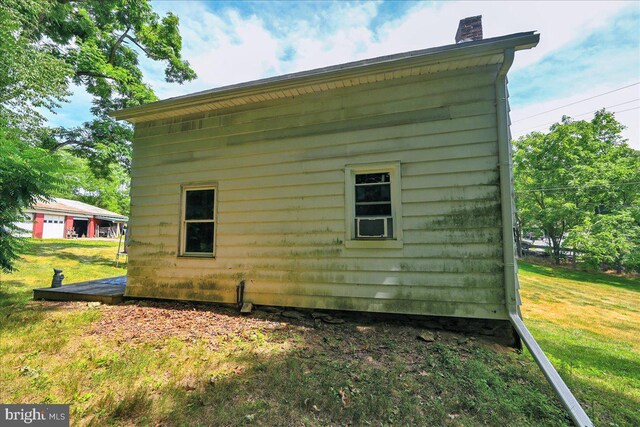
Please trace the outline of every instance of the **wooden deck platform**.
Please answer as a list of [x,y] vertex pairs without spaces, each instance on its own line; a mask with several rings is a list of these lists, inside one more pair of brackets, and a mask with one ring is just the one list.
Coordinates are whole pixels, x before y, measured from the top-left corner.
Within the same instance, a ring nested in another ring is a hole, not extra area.
[[119,276],[110,278],[94,280],[66,285],[56,288],[51,287],[34,289],[34,300],[42,299],[46,300],[65,301],[95,301],[107,304],[116,304],[123,301],[126,282],[126,276]]

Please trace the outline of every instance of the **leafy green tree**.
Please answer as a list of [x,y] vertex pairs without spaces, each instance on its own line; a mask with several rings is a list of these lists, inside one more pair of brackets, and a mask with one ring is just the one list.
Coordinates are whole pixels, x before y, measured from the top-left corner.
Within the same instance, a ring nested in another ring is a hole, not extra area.
[[[88,158],[96,171],[107,173],[109,164],[118,162],[127,168],[130,155],[131,128],[125,124],[118,123],[107,116],[110,111],[142,104],[157,100],[152,88],[144,81],[139,65],[139,55],[165,63],[165,77],[167,81],[180,83],[196,78],[195,73],[181,56],[182,41],[178,28],[178,18],[169,12],[164,18],[156,14],[147,0],[86,0],[82,1],[60,0],[4,0],[3,14],[14,23],[12,32],[38,56],[38,60],[31,61],[33,67],[40,68],[51,62],[61,69],[57,76],[64,77],[63,89],[68,90],[70,83],[82,87],[93,97],[93,120],[79,128],[50,130],[41,140],[41,147],[54,151],[67,147],[76,155]],[[25,109],[35,99],[49,101],[41,106],[50,108],[65,95],[59,92],[49,93],[37,86],[33,88],[34,95],[27,103],[22,102],[23,88],[18,84],[9,96],[13,104]],[[17,60],[21,55],[13,50],[13,55]]]
[[[57,56],[48,44],[37,46],[26,35],[22,28],[22,24],[18,14],[8,4],[0,3],[0,120],[0,126],[7,129],[14,129],[9,133],[16,138],[34,144],[39,138],[44,119],[37,109],[42,108],[51,110],[60,106],[61,101],[70,93],[68,88],[73,69]],[[38,17],[39,8],[34,7],[33,14]],[[34,3],[35,7],[40,3]]]
[[[138,62],[141,56],[165,63],[165,80],[178,83],[194,79],[196,75],[187,62],[181,58],[182,41],[178,29],[178,18],[170,13],[161,18],[147,0],[1,0],[0,5],[0,133],[2,145],[0,152],[0,230],[3,234],[0,253],[0,266],[7,272],[19,249],[19,241],[11,239],[11,226],[22,210],[39,198],[65,191],[59,184],[71,174],[62,170],[64,152],[86,159],[93,172],[94,184],[110,186],[118,177],[128,183],[122,171],[129,170],[131,127],[113,120],[107,115],[112,110],[144,104],[157,99],[151,87],[145,82]],[[80,127],[71,129],[49,128],[40,112],[44,109],[53,111],[65,101],[75,84],[93,96],[92,120]],[[101,188],[100,203],[112,205],[122,203],[115,194],[106,203],[107,188]]]
[[45,150],[31,146],[22,142],[0,122],[0,267],[0,271],[9,272],[13,270],[13,262],[18,256],[24,245],[24,240],[13,236],[17,230],[13,223],[19,221],[22,208],[34,204],[37,200],[51,194],[58,186],[59,182],[60,164]]
[[53,196],[77,200],[125,215],[129,215],[130,195],[129,197],[130,179],[127,171],[118,164],[111,164],[107,173],[96,175],[86,159],[76,157],[63,150],[60,155],[64,166],[62,177],[66,184],[54,191]]
[[[611,113],[602,110],[597,112],[591,121],[574,121],[568,117],[563,117],[562,121],[553,125],[548,133],[535,132],[520,138],[514,142],[514,170],[518,223],[523,229],[536,228],[543,230],[550,242],[554,260],[559,263],[564,238],[571,232],[574,237],[566,243],[580,246],[584,250],[587,244],[586,235],[590,236],[590,247],[595,248],[593,239],[604,236],[605,225],[615,225],[615,218],[629,220],[625,226],[638,223],[637,208],[640,196],[640,153],[628,147],[621,137],[622,127]],[[613,255],[613,246],[608,249],[610,259],[622,260],[633,245],[633,232],[619,234],[627,243],[617,245],[619,254]],[[603,215],[614,215],[608,218]]]
[[600,268],[614,268],[619,274],[625,268],[631,271],[640,271],[640,223],[633,218],[629,210],[621,210],[620,212],[609,214],[593,214],[588,216],[583,223],[571,230],[566,240],[567,245],[576,248],[582,255],[582,261],[588,266],[595,269]]

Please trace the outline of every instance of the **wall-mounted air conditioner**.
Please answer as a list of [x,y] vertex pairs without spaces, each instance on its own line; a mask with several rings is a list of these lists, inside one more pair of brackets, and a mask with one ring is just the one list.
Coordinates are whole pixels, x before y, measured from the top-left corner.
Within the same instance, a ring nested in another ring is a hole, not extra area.
[[390,238],[393,234],[392,217],[356,217],[355,225],[357,238]]

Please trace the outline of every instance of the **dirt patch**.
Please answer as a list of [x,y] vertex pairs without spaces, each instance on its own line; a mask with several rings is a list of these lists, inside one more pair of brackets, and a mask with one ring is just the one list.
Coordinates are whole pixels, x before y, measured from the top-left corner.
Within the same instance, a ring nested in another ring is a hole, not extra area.
[[[214,304],[182,303],[151,301],[139,301],[115,306],[100,306],[101,318],[93,324],[89,333],[114,339],[119,342],[151,342],[168,337],[188,342],[205,339],[212,347],[236,337],[247,338],[257,333],[278,332],[283,340],[292,332],[302,337],[308,348],[339,354],[355,360],[364,360],[373,364],[384,363],[387,359],[401,357],[410,364],[421,362],[413,359],[415,347],[442,344],[456,348],[462,353],[466,353],[470,345],[484,343],[482,336],[466,335],[452,332],[431,330],[409,319],[401,320],[384,320],[373,318],[356,319],[353,314],[346,313],[341,317],[330,317],[343,322],[325,322],[321,313],[306,311],[296,311],[295,317],[286,314],[292,311],[270,308],[258,309],[248,316],[240,315],[234,307]],[[495,347],[503,346],[488,341]]]
[[292,327],[287,323],[282,321],[278,315],[265,313],[259,317],[254,316],[248,317],[238,315],[236,309],[212,305],[143,301],[130,304],[100,307],[101,318],[93,324],[90,333],[115,339],[120,342],[148,342],[170,337],[185,341],[192,341],[202,339],[214,342],[220,339],[236,336],[245,336],[250,333],[283,330]]

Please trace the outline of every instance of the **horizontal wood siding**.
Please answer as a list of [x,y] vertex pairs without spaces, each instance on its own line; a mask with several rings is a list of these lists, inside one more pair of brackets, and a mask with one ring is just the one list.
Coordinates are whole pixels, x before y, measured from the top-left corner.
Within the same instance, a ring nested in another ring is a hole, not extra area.
[[[131,245],[129,253],[127,296],[226,302],[235,302],[235,286],[242,280],[246,282],[245,301],[270,305],[487,318],[505,318],[494,80],[496,65],[359,85],[305,95],[136,125],[132,172]],[[345,248],[345,165],[400,161],[403,243],[400,249]],[[216,259],[178,257],[181,184],[217,183]]]

